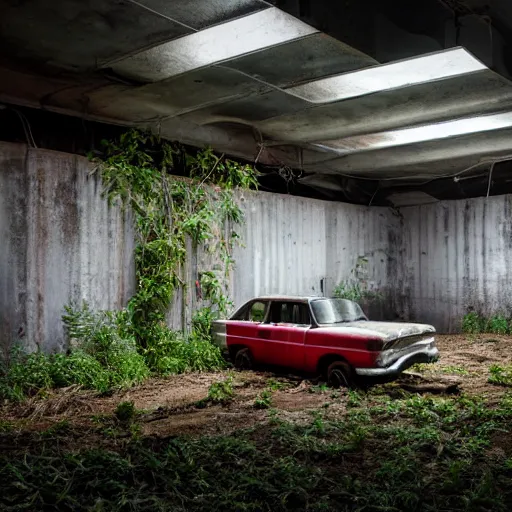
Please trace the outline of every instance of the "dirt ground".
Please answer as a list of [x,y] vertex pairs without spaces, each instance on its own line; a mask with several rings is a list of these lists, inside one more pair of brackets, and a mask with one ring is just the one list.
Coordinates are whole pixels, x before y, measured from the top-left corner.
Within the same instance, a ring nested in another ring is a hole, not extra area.
[[[343,412],[350,394],[345,390],[333,391],[314,382],[289,375],[278,375],[267,372],[232,372],[235,395],[232,401],[223,405],[211,405],[201,408],[197,407],[197,402],[205,398],[212,383],[222,381],[229,375],[228,371],[202,374],[190,374],[150,380],[143,385],[126,390],[115,392],[109,396],[100,396],[96,393],[77,389],[65,389],[56,391],[45,397],[36,397],[21,405],[5,405],[0,408],[0,420],[14,422],[23,431],[46,430],[53,425],[65,421],[76,427],[97,427],[98,423],[113,413],[120,402],[133,401],[136,408],[141,411],[139,422],[144,436],[166,437],[180,435],[209,435],[221,432],[226,434],[242,427],[248,427],[267,421],[269,411],[254,408],[254,399],[271,383],[274,389],[272,396],[272,407],[279,411],[280,417],[299,422],[310,417],[310,411],[328,406],[331,413]],[[483,396],[496,402],[508,389],[487,383],[490,365],[512,365],[512,336],[483,335],[471,337],[463,335],[439,335],[437,341],[441,354],[440,361],[433,365],[423,365],[413,370],[433,379],[449,377],[456,380],[459,392]]]

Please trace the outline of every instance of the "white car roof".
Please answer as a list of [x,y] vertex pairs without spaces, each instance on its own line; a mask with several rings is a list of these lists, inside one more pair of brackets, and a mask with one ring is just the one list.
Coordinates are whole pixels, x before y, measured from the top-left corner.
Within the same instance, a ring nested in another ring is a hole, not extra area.
[[[318,299],[327,298],[322,296],[300,296],[278,295],[268,295],[266,296],[259,296],[249,300],[251,301],[256,300],[271,300],[294,301],[299,301],[306,302],[310,300]],[[250,301],[245,301],[248,302]]]

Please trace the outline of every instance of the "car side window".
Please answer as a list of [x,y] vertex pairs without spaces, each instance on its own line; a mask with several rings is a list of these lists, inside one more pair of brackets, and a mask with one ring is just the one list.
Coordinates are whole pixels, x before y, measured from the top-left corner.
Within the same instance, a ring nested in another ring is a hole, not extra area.
[[300,303],[302,304],[297,304],[293,305],[292,322],[298,325],[311,325],[311,318],[308,305]]
[[255,301],[247,304],[234,315],[231,320],[241,321],[262,322],[265,318],[268,305],[268,302],[264,301]]
[[246,320],[254,322],[261,322],[265,319],[266,305],[264,302],[254,302],[248,310]]
[[269,319],[269,322],[277,324],[282,323],[297,325],[310,325],[311,321],[309,311],[307,304],[288,302],[273,302],[271,308]]

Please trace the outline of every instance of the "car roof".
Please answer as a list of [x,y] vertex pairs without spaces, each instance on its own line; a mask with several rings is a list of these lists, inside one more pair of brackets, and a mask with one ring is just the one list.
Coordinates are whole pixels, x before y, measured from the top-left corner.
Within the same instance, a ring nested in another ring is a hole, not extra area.
[[310,300],[318,299],[327,298],[322,296],[301,296],[279,295],[269,295],[265,296],[261,296],[255,297],[251,300],[269,300],[292,301],[297,301],[306,302]]

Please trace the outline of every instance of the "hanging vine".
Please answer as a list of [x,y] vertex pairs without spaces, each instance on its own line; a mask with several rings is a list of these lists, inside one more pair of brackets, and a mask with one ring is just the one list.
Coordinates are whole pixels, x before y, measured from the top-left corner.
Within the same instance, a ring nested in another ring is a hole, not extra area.
[[[111,204],[120,204],[132,211],[137,238],[135,257],[137,289],[127,306],[139,348],[156,364],[170,336],[174,341],[177,335],[169,332],[166,325],[166,315],[178,289],[186,290],[185,268],[188,250],[201,249],[221,263],[220,272],[211,268],[202,269],[199,273],[203,307],[194,314],[192,335],[203,339],[208,338],[212,319],[225,314],[231,304],[226,290],[233,263],[232,251],[239,238],[233,227],[243,222],[243,213],[235,199],[235,189],[257,188],[257,174],[254,168],[217,155],[210,148],[193,153],[187,152],[183,146],[160,140],[151,134],[133,130],[124,133],[117,142],[103,141],[104,152],[95,171],[101,174],[105,194]],[[188,174],[188,178],[176,176],[172,173]]]

